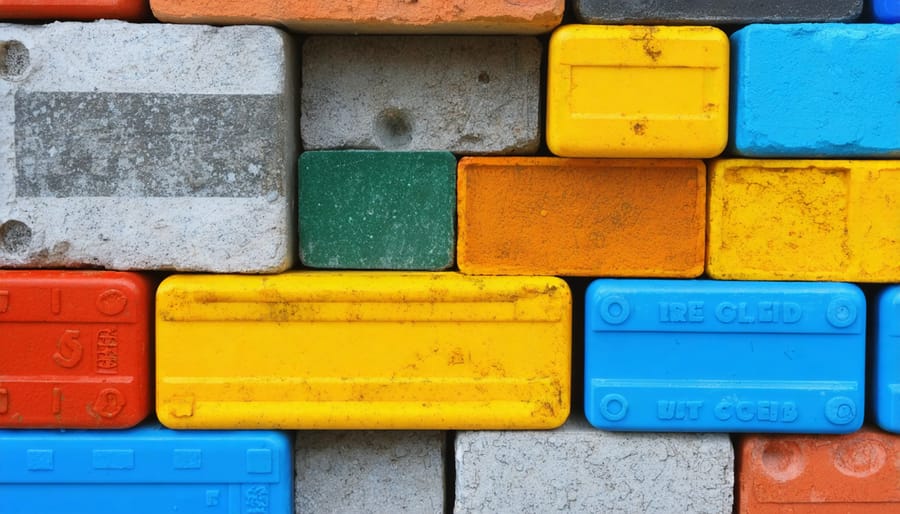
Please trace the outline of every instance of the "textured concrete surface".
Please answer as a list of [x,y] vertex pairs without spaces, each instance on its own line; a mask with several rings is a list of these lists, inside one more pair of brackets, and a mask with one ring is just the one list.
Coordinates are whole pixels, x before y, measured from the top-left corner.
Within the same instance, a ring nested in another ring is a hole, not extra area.
[[458,432],[455,441],[456,481],[455,512],[531,513],[560,511],[618,513],[732,513],[734,477],[733,450],[728,434],[684,434],[611,433],[593,429],[582,419],[572,417],[561,429],[541,432],[528,431]]
[[462,154],[528,154],[537,150],[540,139],[539,131],[541,46],[537,39],[529,37],[455,37],[449,36],[367,37],[317,36],[307,39],[303,47],[303,81],[301,105],[301,133],[304,149],[359,149],[446,150]]
[[378,513],[391,514],[399,512],[420,513],[444,513],[444,470],[445,432],[435,431],[299,431],[297,435],[295,448],[296,458],[295,513]]
[[571,7],[579,20],[590,23],[669,24],[701,24],[706,25],[762,23],[852,21],[862,13],[863,0],[757,0],[750,2],[743,0],[573,0]]
[[293,202],[296,150],[292,94],[293,56],[288,38],[276,29],[265,27],[220,28],[99,22],[95,23],[57,23],[45,26],[0,25],[0,120],[0,267],[104,267],[114,269],[169,269],[220,272],[273,272],[288,268],[293,258]]
[[319,151],[303,152],[300,158],[298,207],[299,211],[300,254],[303,264],[310,267],[354,269],[437,270],[449,268],[454,263],[456,188],[456,158],[448,152]]

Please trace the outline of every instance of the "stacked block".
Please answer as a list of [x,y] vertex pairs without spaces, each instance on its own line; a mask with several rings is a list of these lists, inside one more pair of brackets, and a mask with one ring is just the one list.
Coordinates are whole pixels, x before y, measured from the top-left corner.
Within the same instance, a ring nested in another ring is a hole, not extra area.
[[29,0],[1,0],[0,5],[0,20],[89,20],[105,18],[128,20],[140,20],[148,14],[147,0],[59,0],[44,2]]

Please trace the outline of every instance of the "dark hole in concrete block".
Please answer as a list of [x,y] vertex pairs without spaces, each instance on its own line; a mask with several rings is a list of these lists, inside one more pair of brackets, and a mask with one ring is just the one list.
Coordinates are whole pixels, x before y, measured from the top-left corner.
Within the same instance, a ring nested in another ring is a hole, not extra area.
[[412,124],[406,113],[396,108],[389,108],[384,110],[377,116],[376,121],[375,134],[378,140],[379,144],[386,148],[401,148],[408,145],[412,139]]
[[31,244],[32,236],[32,231],[29,226],[22,222],[17,220],[8,220],[0,226],[0,250],[11,253],[18,253],[28,249]]
[[30,63],[30,59],[28,49],[19,41],[12,40],[8,41],[0,41],[0,78],[7,79],[15,78],[24,74]]

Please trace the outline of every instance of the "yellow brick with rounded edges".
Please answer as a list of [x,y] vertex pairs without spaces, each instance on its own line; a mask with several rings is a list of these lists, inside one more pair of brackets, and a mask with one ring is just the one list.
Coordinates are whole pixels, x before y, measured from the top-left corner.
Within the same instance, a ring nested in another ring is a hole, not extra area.
[[163,424],[174,429],[534,429],[559,427],[567,418],[570,409],[572,295],[565,281],[550,277],[474,277],[451,273],[351,272],[294,272],[273,276],[173,275],[158,287],[156,329],[157,415]]
[[900,282],[900,161],[828,160],[772,160],[720,159],[710,165],[709,184],[707,272],[715,279],[879,282]]
[[567,25],[556,30],[551,37],[549,48],[547,114],[547,145],[554,154],[567,157],[708,158],[720,155],[728,142],[729,40],[722,31],[713,27],[616,26]]

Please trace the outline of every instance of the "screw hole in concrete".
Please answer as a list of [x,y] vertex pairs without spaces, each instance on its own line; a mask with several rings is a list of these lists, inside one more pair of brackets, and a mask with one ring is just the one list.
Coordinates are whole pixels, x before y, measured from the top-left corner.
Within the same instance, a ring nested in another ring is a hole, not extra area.
[[381,146],[388,148],[400,148],[408,145],[412,139],[412,124],[406,113],[398,109],[390,108],[382,111],[376,118],[375,134]]
[[483,71],[479,73],[478,78],[477,78],[479,83],[485,84],[489,83],[491,79],[489,74],[487,72]]
[[0,41],[0,78],[7,79],[11,79],[19,77],[25,73],[30,63],[30,59],[28,50],[20,41],[11,40],[9,41]]
[[0,250],[11,253],[18,253],[24,251],[31,245],[32,235],[32,231],[29,226],[22,222],[17,220],[8,220],[0,226]]

